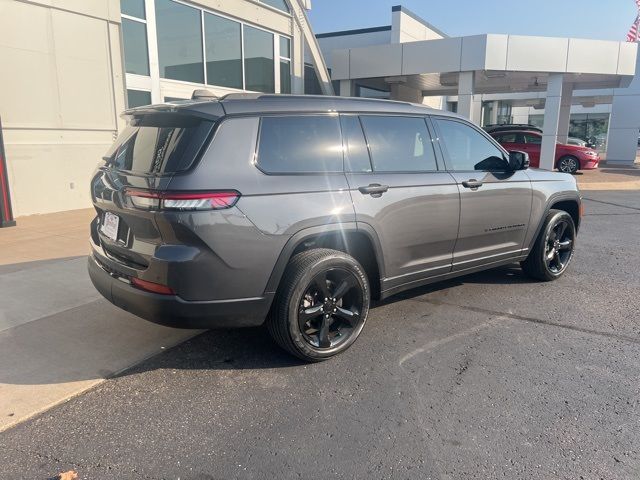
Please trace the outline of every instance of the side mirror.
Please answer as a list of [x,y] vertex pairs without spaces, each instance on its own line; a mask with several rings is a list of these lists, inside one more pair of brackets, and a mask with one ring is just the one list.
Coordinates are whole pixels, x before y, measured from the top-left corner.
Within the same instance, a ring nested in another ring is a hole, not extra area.
[[530,163],[528,154],[526,152],[516,151],[510,151],[509,154],[509,169],[513,171],[520,170],[524,170],[528,168]]

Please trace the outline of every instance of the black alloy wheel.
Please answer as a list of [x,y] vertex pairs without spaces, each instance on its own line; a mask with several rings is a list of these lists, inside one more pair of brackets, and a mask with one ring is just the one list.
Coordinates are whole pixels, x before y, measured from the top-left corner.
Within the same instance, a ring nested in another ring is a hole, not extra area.
[[335,347],[346,341],[360,325],[362,318],[361,313],[363,309],[363,295],[359,288],[358,281],[354,273],[340,268],[334,268],[322,271],[313,278],[307,288],[299,306],[298,319],[299,328],[305,340],[312,346],[318,348],[330,348]]
[[548,214],[528,256],[521,264],[524,272],[537,280],[550,281],[557,279],[565,272],[574,255],[576,239],[576,230],[574,220],[568,212],[552,209]]
[[323,248],[317,248],[296,254],[291,260],[285,272],[267,320],[267,326],[272,337],[280,346],[292,354],[306,361],[315,362],[325,360],[346,350],[355,342],[364,327],[369,310],[370,300],[369,281],[364,269],[357,260],[344,252]]
[[566,218],[560,218],[550,229],[546,239],[545,254],[544,254],[547,267],[553,274],[560,275],[566,268],[573,254],[573,249],[575,233],[574,229]]

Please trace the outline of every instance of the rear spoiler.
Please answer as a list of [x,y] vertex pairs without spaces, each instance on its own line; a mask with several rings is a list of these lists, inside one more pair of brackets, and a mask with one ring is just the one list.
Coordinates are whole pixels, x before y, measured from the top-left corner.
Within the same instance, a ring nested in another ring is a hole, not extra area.
[[216,120],[226,114],[224,108],[220,102],[216,101],[196,101],[190,102],[188,101],[181,104],[160,104],[138,107],[125,110],[120,116],[126,120],[136,116],[141,116],[153,114],[172,113],[200,118],[208,120]]

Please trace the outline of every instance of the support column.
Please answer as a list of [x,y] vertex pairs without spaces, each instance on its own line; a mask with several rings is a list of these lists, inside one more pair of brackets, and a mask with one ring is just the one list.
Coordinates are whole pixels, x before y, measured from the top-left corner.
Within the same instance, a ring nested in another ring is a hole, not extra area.
[[339,83],[339,94],[340,96],[349,97],[355,96],[355,85],[353,81],[348,79],[346,80],[340,80]]
[[564,74],[549,74],[545,107],[544,124],[542,140],[540,162],[540,168],[548,170],[553,170],[555,165],[556,145],[558,137],[558,131],[563,88]]
[[472,95],[472,104],[471,119],[476,125],[480,126],[482,123],[482,95]]
[[408,87],[405,85],[396,83],[390,84],[391,99],[400,101],[404,101],[414,103],[423,103],[424,97],[421,90]]
[[561,97],[561,101],[559,114],[558,135],[558,141],[565,144],[568,142],[570,123],[570,119],[572,103],[573,89],[573,84],[564,84]]
[[458,106],[457,113],[473,121],[474,100],[473,97],[475,77],[475,72],[471,71],[472,72],[460,72],[459,76],[458,95]]
[[492,104],[491,120],[491,124],[496,125],[498,122],[499,104],[501,103],[498,101],[493,101]]

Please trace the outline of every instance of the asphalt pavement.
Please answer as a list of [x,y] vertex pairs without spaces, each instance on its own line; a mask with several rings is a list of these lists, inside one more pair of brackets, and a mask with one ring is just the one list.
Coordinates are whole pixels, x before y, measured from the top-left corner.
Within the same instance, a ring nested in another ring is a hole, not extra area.
[[634,192],[585,192],[587,213],[578,240],[577,253],[567,274],[556,283],[535,283],[524,277],[517,266],[494,270],[407,292],[374,307],[361,337],[347,353],[321,364],[303,365],[275,347],[263,329],[206,332],[135,367],[50,410],[0,434],[0,471],[6,479],[45,479],[65,470],[76,470],[82,479],[287,479],[291,478],[416,479],[571,478],[638,479],[640,470],[640,193]]

